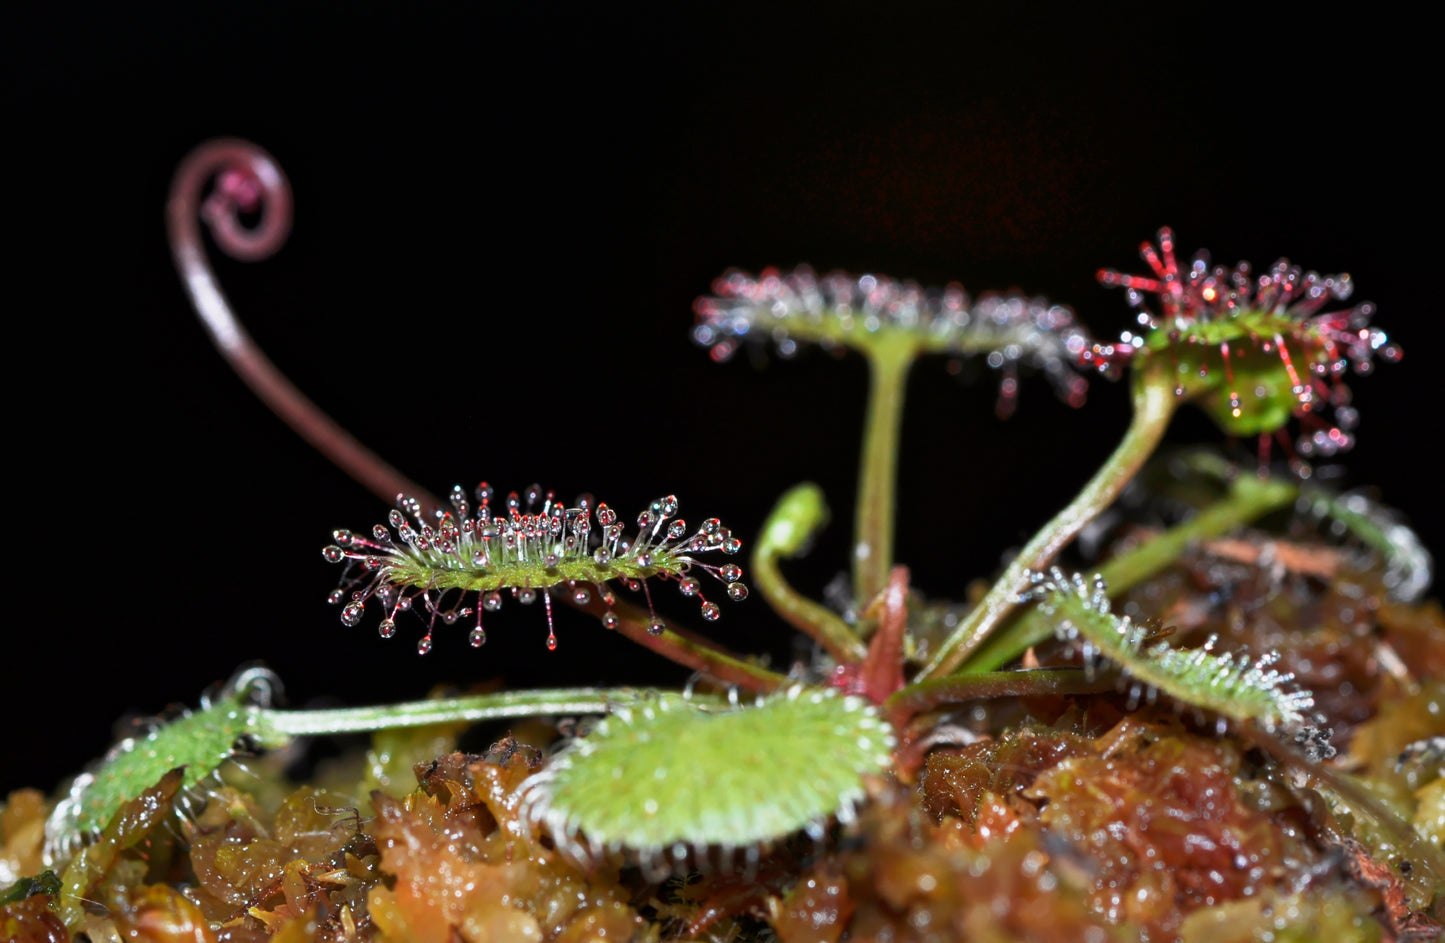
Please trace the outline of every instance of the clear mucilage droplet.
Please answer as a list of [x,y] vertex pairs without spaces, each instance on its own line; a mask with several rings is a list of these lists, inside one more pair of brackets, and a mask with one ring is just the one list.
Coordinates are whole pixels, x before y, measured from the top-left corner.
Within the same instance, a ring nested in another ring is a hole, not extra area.
[[[508,591],[521,604],[535,603],[540,593],[550,609],[552,589],[561,590],[559,598],[583,608],[591,604],[595,594],[608,609],[602,620],[609,629],[621,627],[610,585],[619,581],[631,591],[643,592],[648,578],[677,581],[684,595],[702,597],[700,573],[734,584],[729,599],[745,599],[746,589],[736,584],[743,570],[734,564],[714,566],[695,555],[722,550],[735,553],[742,545],[716,518],[708,518],[690,538],[673,494],[655,500],[637,516],[642,531],[629,536],[611,508],[590,498],[568,508],[538,486],[507,495],[507,511],[494,516],[489,503],[494,492],[485,483],[477,489],[476,513],[464,490],[456,486],[449,495],[451,509],[427,510],[414,498],[400,497],[387,519],[392,529],[376,524],[368,537],[338,528],[332,535],[336,542],[322,549],[325,560],[348,564],[341,587],[327,598],[340,605],[350,598],[341,615],[344,625],[360,624],[367,602],[375,597],[384,610],[379,632],[384,638],[396,634],[395,613],[418,611],[430,624],[453,624],[476,612],[480,618],[468,638],[474,645],[485,639],[479,613],[499,610]],[[701,597],[703,619],[712,621],[721,615],[721,607]],[[654,614],[643,624],[653,636],[665,632],[665,622]],[[478,591],[469,605],[466,584],[494,587]],[[429,650],[434,643],[429,630],[418,650]],[[601,543],[594,534],[593,523],[601,527]]]

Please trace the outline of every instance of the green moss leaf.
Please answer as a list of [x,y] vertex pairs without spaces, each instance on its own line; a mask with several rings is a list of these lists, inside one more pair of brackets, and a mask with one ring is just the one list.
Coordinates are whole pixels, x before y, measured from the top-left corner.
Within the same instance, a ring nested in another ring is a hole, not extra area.
[[61,889],[61,881],[53,871],[47,870],[35,877],[22,878],[0,891],[0,906],[23,900],[36,894],[57,895]]

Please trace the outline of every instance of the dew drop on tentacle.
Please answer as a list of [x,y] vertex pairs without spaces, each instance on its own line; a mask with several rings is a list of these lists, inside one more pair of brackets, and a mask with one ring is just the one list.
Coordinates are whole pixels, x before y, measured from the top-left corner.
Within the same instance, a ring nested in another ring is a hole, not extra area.
[[[451,509],[428,512],[417,500],[401,496],[386,517],[392,529],[376,524],[370,537],[339,529],[332,533],[336,543],[323,549],[324,559],[339,563],[352,562],[332,600],[341,604],[350,590],[352,603],[343,613],[343,622],[351,626],[363,620],[365,603],[374,595],[384,605],[384,632],[394,633],[395,616],[420,597],[429,616],[426,647],[432,646],[435,622],[451,624],[476,612],[479,630],[482,612],[498,611],[507,591],[522,605],[533,603],[540,591],[550,614],[552,590],[564,591],[566,602],[585,608],[598,598],[607,607],[609,628],[620,626],[610,583],[617,582],[648,597],[649,633],[661,633],[664,623],[653,610],[648,583],[651,578],[678,580],[685,595],[698,596],[708,622],[720,616],[720,608],[701,596],[700,582],[688,571],[705,572],[725,583],[739,579],[743,570],[735,565],[714,566],[694,556],[711,551],[739,552],[741,544],[717,518],[707,519],[690,539],[675,495],[656,499],[636,517],[642,531],[629,536],[614,510],[588,496],[568,508],[537,485],[508,494],[506,512],[493,516],[489,505],[493,492],[485,483],[477,489],[477,503],[472,505],[463,489],[454,486],[450,495]],[[594,512],[601,530],[600,540],[592,539]],[[555,645],[555,630],[549,617],[548,646]],[[572,576],[590,567],[593,571],[580,581]],[[744,590],[728,592],[733,600],[744,598]]]
[[770,268],[756,276],[733,270],[713,282],[714,295],[695,299],[693,337],[717,363],[729,359],[741,344],[771,345],[784,359],[793,356],[802,344],[812,344],[835,354],[848,347],[869,353],[890,338],[906,337],[917,350],[959,357],[993,354],[993,368],[1003,368],[1009,381],[1001,390],[1001,412],[1010,410],[1019,365],[1044,373],[1059,396],[1073,405],[1081,404],[1087,381],[1073,372],[1085,365],[1079,355],[1094,344],[1067,307],[1015,293],[982,296],[975,304],[956,282],[938,289],[873,274],[854,276],[839,271],[820,278],[805,266],[785,273]]
[[740,602],[748,598],[749,592],[748,587],[744,584],[740,582],[734,582],[728,585],[727,590],[730,599],[736,602]]
[[429,631],[423,638],[418,641],[417,646],[418,655],[426,655],[431,651],[433,642],[432,635]]
[[602,615],[602,623],[605,629],[616,630],[620,625],[620,620],[616,613],[609,610]]
[[656,617],[652,617],[649,622],[647,630],[650,635],[654,637],[658,637],[662,635],[666,628],[666,623],[661,619]]
[[[1102,283],[1123,287],[1148,337],[1123,336],[1118,347],[1129,352],[1121,361],[1156,357],[1183,368],[1175,394],[1183,396],[1193,380],[1195,399],[1229,435],[1268,435],[1294,417],[1305,426],[1298,445],[1301,453],[1330,457],[1353,446],[1353,418],[1329,415],[1337,406],[1329,390],[1341,386],[1344,372],[1369,373],[1376,362],[1397,359],[1385,333],[1369,325],[1375,307],[1368,302],[1332,311],[1324,310],[1332,302],[1343,302],[1353,294],[1353,280],[1346,274],[1322,276],[1281,259],[1256,275],[1244,261],[1232,268],[1209,264],[1207,253],[1200,252],[1187,270],[1179,268],[1173,251],[1172,234],[1162,229],[1157,250],[1147,244],[1143,255],[1156,277],[1123,275],[1109,270],[1099,273]],[[1082,359],[1112,363],[1111,345],[1098,345]],[[1336,432],[1317,434],[1318,424],[1306,421],[1312,415]],[[1149,294],[1158,302],[1157,314],[1145,304]],[[1236,388],[1236,378],[1248,384],[1245,390]]]
[[378,631],[381,638],[388,639],[394,636],[396,631],[394,619],[390,618],[385,618],[379,624]]
[[332,605],[336,605],[342,602],[346,594],[344,589],[339,588],[334,590],[328,595],[327,600],[328,604]]
[[473,648],[477,648],[486,642],[486,633],[483,626],[483,600],[479,599],[477,604],[474,609],[468,611],[474,611],[476,618],[475,626],[469,634],[469,642]]

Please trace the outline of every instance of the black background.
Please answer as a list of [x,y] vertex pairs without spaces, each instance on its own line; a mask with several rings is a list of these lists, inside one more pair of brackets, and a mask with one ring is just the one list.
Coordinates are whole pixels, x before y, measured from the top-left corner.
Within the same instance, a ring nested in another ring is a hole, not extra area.
[[[1328,21],[1305,5],[1235,14],[1200,5],[1001,9],[1001,4],[686,5],[686,9],[559,5],[246,3],[15,7],[0,15],[6,158],[6,406],[9,473],[3,665],[7,691],[0,787],[51,786],[103,750],[118,716],[187,701],[249,659],[263,659],[284,677],[293,703],[367,703],[421,696],[432,685],[500,678],[515,686],[678,681],[687,673],[566,612],[557,653],[547,653],[541,612],[509,604],[478,653],[453,629],[425,659],[413,655],[414,625],[383,643],[368,622],[347,630],[323,601],[337,574],[318,554],[333,527],[368,528],[386,508],[314,454],[252,398],[209,347],[170,269],[160,215],[170,172],[185,151],[212,135],[246,136],[270,148],[290,174],[298,202],[294,237],[278,257],[255,266],[218,262],[219,275],[255,336],[286,372],[360,438],[433,490],[486,478],[504,490],[539,480],[568,497],[586,489],[626,511],[673,491],[690,519],[717,514],[746,538],[783,488],[809,477],[828,490],[836,521],[811,560],[790,570],[812,592],[845,564],[865,376],[860,362],[811,353],[792,363],[714,365],[688,341],[691,302],[724,268],[809,263],[989,289],[1019,288],[1070,304],[1101,335],[1129,323],[1120,293],[1094,284],[1098,266],[1136,267],[1135,246],[1168,222],[1187,253],[1204,244],[1222,261],[1291,259],[1325,272],[1348,270],[1407,352],[1405,362],[1355,386],[1364,422],[1349,470],[1409,513],[1438,553],[1439,303],[1436,154],[1425,147],[1439,115],[1424,31],[1366,4]],[[956,595],[1054,512],[1107,453],[1128,419],[1122,388],[1096,384],[1082,412],[1059,406],[1043,381],[1025,382],[1016,418],[994,421],[992,380],[965,386],[932,360],[915,368],[904,445],[899,553],[926,592]],[[790,633],[755,598],[710,628],[725,644],[788,659]],[[1202,418],[1178,420],[1176,441],[1218,439]],[[663,586],[658,605],[680,618],[695,611]]]

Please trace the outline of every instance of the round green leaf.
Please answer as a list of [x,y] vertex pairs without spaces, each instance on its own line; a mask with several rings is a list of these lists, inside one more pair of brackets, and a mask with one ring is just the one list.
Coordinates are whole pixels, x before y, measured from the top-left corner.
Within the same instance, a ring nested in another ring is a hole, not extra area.
[[863,777],[889,769],[895,740],[891,727],[865,699],[798,685],[753,706],[722,712],[676,697],[622,709],[601,721],[589,735],[574,742],[523,787],[531,817],[546,824],[558,842],[580,857],[583,849],[631,849],[647,853],[713,846],[735,848],[769,842],[805,828],[816,832],[829,817],[849,818],[864,794]]

